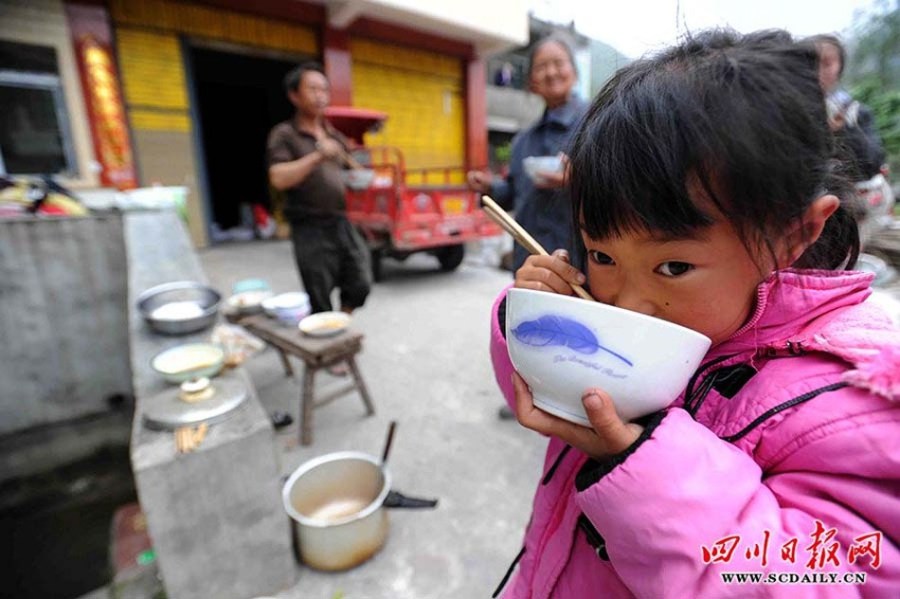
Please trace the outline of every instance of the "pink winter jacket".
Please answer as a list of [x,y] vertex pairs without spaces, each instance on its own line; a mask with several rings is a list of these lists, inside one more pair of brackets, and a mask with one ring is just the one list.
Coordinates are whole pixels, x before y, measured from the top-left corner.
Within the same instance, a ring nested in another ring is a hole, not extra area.
[[[872,276],[855,272],[788,271],[773,274],[759,286],[756,310],[748,322],[728,340],[711,349],[683,395],[666,410],[649,419],[644,434],[627,452],[601,463],[551,437],[520,559],[503,591],[503,598],[573,598],[838,597],[900,598],[900,404],[900,336],[883,314],[866,302]],[[512,406],[511,365],[497,315],[505,290],[493,308],[491,350],[497,381]],[[758,573],[789,584],[724,583],[722,573]],[[810,584],[821,580],[853,581],[855,572],[866,574],[866,584]],[[881,532],[878,568],[873,562],[873,549]]]

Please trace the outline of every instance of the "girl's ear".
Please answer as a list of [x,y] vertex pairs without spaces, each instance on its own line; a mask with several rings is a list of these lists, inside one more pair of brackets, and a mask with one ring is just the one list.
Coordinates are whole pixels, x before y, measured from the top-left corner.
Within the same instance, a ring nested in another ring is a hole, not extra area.
[[783,241],[782,251],[780,252],[778,268],[788,268],[804,253],[806,249],[818,240],[829,217],[838,209],[840,202],[838,196],[827,194],[819,197],[810,204],[800,220],[791,225]]

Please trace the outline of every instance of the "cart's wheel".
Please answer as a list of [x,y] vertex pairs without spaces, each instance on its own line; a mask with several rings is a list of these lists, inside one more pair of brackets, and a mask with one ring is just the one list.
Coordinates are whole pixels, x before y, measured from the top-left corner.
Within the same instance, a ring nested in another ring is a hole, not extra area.
[[462,263],[465,252],[465,246],[461,244],[456,245],[446,246],[437,250],[435,254],[440,262],[441,270],[446,272],[454,270]]
[[380,248],[371,248],[370,250],[371,272],[373,281],[378,282],[382,280],[383,273],[382,272],[382,266],[383,250]]

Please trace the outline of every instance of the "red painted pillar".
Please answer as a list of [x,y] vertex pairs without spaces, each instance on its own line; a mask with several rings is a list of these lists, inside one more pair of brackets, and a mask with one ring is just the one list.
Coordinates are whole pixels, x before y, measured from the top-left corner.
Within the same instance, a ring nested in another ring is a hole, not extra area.
[[331,104],[337,106],[352,106],[352,83],[351,58],[349,44],[349,37],[346,32],[331,28],[326,24],[323,29],[322,39],[323,43],[323,60],[325,71],[330,83],[331,91]]
[[484,60],[477,58],[470,58],[466,66],[466,162],[468,168],[485,168],[488,164],[487,108],[486,89],[486,72]]

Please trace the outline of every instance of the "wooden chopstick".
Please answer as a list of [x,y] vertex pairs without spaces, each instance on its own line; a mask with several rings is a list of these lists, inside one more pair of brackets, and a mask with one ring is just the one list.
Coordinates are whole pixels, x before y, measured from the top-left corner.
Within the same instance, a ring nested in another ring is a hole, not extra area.
[[[519,243],[532,254],[548,256],[548,252],[518,223],[490,197],[486,195],[481,196],[482,205],[485,209],[486,214],[506,231]],[[584,288],[579,285],[570,283],[571,287],[576,294],[583,299],[592,301],[596,301]]]
[[[339,144],[338,155],[351,169],[356,170],[364,169],[365,167],[359,162],[348,152],[340,144],[340,142],[336,142]],[[318,141],[316,147],[318,150],[319,148]]]
[[203,441],[208,431],[208,424],[204,422],[196,427],[189,426],[178,427],[175,431],[176,450],[180,453],[187,453],[196,449]]

